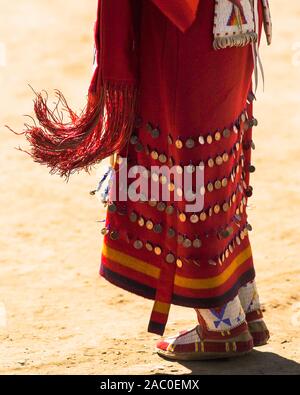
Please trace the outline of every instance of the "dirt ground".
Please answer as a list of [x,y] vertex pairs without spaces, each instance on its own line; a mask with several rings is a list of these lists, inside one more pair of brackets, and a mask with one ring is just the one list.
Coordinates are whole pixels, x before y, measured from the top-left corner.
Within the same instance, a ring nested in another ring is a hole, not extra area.
[[[24,120],[21,115],[32,113],[32,93],[27,84],[31,84],[36,90],[60,88],[75,108],[82,108],[90,78],[93,52],[93,37],[92,26],[95,18],[96,0],[86,2],[70,0],[34,0],[12,1],[0,0],[1,15],[0,32],[0,146],[1,182],[0,207],[1,212],[0,257],[0,374],[152,374],[159,373],[180,374],[184,373],[205,374],[300,374],[300,269],[299,265],[300,181],[299,165],[300,151],[300,32],[299,28],[300,2],[295,0],[283,5],[282,0],[272,0],[274,30],[274,42],[271,48],[264,45],[261,50],[266,76],[265,93],[259,93],[255,111],[260,125],[255,131],[256,150],[254,156],[257,171],[252,179],[255,191],[249,212],[254,231],[251,235],[261,298],[265,308],[265,315],[272,337],[269,344],[238,360],[213,362],[175,363],[160,359],[153,350],[157,337],[146,332],[152,302],[134,296],[114,287],[98,277],[101,247],[100,220],[104,218],[104,211],[97,199],[88,194],[97,182],[99,168],[90,175],[84,174],[73,177],[68,184],[58,177],[49,175],[47,169],[33,163],[30,158],[14,149],[24,140],[7,131],[3,125],[8,124],[20,131]],[[172,307],[167,333],[192,326],[196,317],[191,309]]]

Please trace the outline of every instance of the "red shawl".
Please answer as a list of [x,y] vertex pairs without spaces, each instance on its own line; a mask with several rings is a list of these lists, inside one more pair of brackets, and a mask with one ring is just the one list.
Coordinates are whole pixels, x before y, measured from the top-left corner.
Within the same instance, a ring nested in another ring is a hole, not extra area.
[[[89,89],[87,106],[81,115],[77,115],[71,110],[62,94],[57,90],[58,101],[68,113],[70,117],[70,122],[64,122],[58,109],[50,110],[47,104],[47,99],[40,94],[36,97],[34,108],[40,126],[35,125],[27,128],[26,136],[30,143],[32,148],[31,154],[36,162],[47,165],[54,172],[67,177],[74,171],[83,169],[88,170],[90,166],[115,153],[120,151],[126,144],[135,122],[135,114],[138,92],[139,13],[139,9],[142,2],[138,0],[99,0],[97,18],[95,28],[96,66]],[[159,9],[182,31],[186,31],[191,25],[195,19],[199,0],[152,0]]]

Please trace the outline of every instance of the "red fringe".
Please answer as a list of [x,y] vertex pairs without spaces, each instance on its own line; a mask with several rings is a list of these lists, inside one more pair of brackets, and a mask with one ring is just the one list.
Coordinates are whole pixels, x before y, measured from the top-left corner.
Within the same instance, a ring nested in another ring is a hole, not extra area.
[[[116,83],[106,82],[100,89],[97,95],[89,93],[87,107],[79,117],[70,108],[61,92],[56,91],[58,102],[54,110],[50,110],[47,104],[47,98],[38,93],[34,103],[34,110],[40,126],[28,126],[25,135],[31,146],[31,155],[36,162],[47,165],[52,173],[57,173],[61,176],[68,178],[75,171],[84,170],[88,171],[90,167],[123,148],[128,141],[135,121],[135,110],[137,94],[137,88],[132,84],[121,82]],[[59,108],[60,104],[69,115],[70,121],[66,123],[63,120],[63,113]]]

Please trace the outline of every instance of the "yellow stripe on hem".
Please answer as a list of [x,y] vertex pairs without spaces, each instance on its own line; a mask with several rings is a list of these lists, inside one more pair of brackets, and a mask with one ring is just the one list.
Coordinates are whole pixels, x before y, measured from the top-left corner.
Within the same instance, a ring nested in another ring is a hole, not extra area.
[[[241,252],[222,273],[214,277],[203,279],[194,279],[181,276],[177,274],[175,275],[174,284],[176,286],[189,289],[211,289],[219,287],[229,279],[239,267],[243,265],[252,255],[251,245]],[[103,246],[102,254],[107,258],[123,266],[156,279],[159,279],[160,275],[160,269],[150,264],[114,249],[105,244]]]
[[121,265],[154,278],[159,280],[160,274],[160,269],[154,266],[143,261],[128,255],[117,250],[113,249],[104,243],[103,245],[102,254],[107,258],[112,260]]
[[196,289],[210,289],[218,287],[225,283],[234,273],[237,269],[247,261],[252,255],[251,245],[249,245],[246,249],[239,254],[231,263],[220,275],[206,279],[194,279],[183,277],[176,275],[174,282],[175,286],[178,286],[183,288]]
[[170,308],[170,304],[162,302],[157,301],[156,300],[154,304],[153,311],[154,311],[158,313],[165,314],[167,315],[169,312]]

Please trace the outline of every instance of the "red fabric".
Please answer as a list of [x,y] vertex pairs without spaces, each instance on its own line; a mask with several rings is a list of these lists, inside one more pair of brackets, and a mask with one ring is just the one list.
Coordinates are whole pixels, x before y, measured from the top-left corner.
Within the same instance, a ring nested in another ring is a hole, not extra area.
[[[119,239],[113,241],[108,233],[103,242],[113,249],[144,262],[151,267],[160,269],[160,279],[150,277],[139,270],[139,266],[126,268],[127,257],[121,259],[121,263],[108,256],[103,256],[101,274],[111,282],[138,294],[163,302],[201,308],[220,307],[237,295],[240,287],[255,277],[251,253],[245,257],[236,270],[217,286],[212,285],[205,288],[174,285],[174,275],[193,280],[211,279],[220,276],[231,267],[233,259],[249,247],[249,240],[246,236],[222,264],[210,265],[207,261],[221,255],[240,231],[238,226],[234,226],[234,234],[226,239],[218,239],[214,231],[230,223],[245,193],[237,190],[243,175],[248,182],[249,171],[247,167],[242,167],[241,159],[244,154],[241,145],[232,153],[244,127],[240,116],[247,107],[247,98],[251,85],[253,62],[251,45],[216,51],[212,48],[214,15],[214,2],[200,2],[194,23],[184,34],[152,2],[144,1],[141,18],[140,86],[139,112],[140,122],[134,132],[142,146],[142,150],[136,150],[136,145],[130,143],[119,155],[128,159],[128,166],[141,165],[148,169],[161,164],[149,154],[154,150],[173,159],[175,165],[185,166],[191,163],[195,165],[225,152],[229,154],[229,160],[220,166],[205,167],[205,183],[230,176],[233,167],[239,164],[240,168],[234,181],[230,181],[226,187],[205,194],[205,209],[228,200],[236,191],[236,199],[227,212],[221,212],[195,224],[179,221],[176,211],[169,215],[145,203],[115,201],[117,212],[108,212],[106,223],[110,230],[117,230],[120,234]],[[227,128],[233,129],[236,124],[240,126],[238,134],[231,133],[229,138],[203,145],[196,144],[194,148],[177,149],[174,142],[179,137],[183,142],[192,137],[197,143],[199,135],[206,136]],[[169,226],[192,240],[198,234],[204,245],[199,249],[182,247],[175,238],[168,238],[167,233]],[[162,233],[156,233],[128,219],[131,212],[162,226]],[[162,253],[158,256],[144,247],[137,251],[133,244],[136,239],[161,247]],[[171,253],[186,260],[181,267],[166,263],[166,254]],[[160,130],[159,139],[154,139],[147,129],[148,122]],[[156,333],[162,333],[163,329],[155,319],[157,314],[153,314],[151,323]],[[176,203],[171,196],[171,202],[180,210],[184,210],[185,201]],[[245,226],[248,216],[243,212],[240,227]],[[247,165],[251,161],[250,150],[247,154]],[[172,137],[174,143],[168,144],[168,134]],[[244,139],[252,135],[249,127]],[[118,214],[119,208],[125,211],[125,215]],[[194,264],[192,259],[199,260],[200,266]],[[128,186],[134,180],[128,178]]]
[[[95,44],[97,51],[97,62],[98,66],[95,72],[96,77],[98,80],[98,90],[104,81],[117,81],[128,82],[134,85],[138,80],[138,65],[137,52],[139,13],[140,5],[139,0],[111,0],[107,1],[103,0],[98,0],[97,20],[95,26]],[[93,92],[94,86],[92,83],[91,89]]]
[[[198,8],[200,0],[152,0],[154,4],[158,7],[163,14],[183,32],[185,32],[194,22],[196,18]],[[228,0],[235,5],[242,10],[242,6],[240,0]]]
[[195,19],[199,3],[199,0],[152,0],[153,2],[161,11],[164,14],[184,33],[193,23]]

